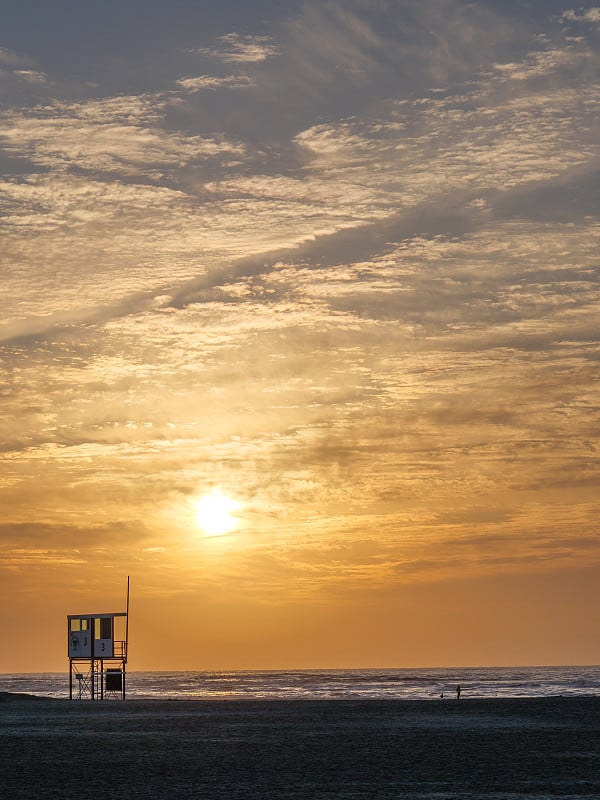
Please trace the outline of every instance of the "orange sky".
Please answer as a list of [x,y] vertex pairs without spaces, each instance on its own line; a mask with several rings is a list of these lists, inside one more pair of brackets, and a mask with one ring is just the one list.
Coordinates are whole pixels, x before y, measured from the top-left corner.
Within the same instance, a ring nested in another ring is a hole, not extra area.
[[[33,36],[23,10],[12,9],[0,39],[0,182],[3,195],[0,342],[0,609],[0,672],[66,670],[66,614],[123,610],[127,575],[132,578],[131,669],[305,668],[599,663],[598,413],[599,67],[600,18],[595,7],[557,8],[535,2],[525,17],[518,3],[400,2],[261,3],[261,14],[228,0],[202,25],[196,4],[183,2],[176,20],[151,2],[144,30],[125,14],[115,35],[102,38],[90,12],[65,27],[61,9],[46,21],[48,37]],[[226,505],[207,520],[206,496]]]

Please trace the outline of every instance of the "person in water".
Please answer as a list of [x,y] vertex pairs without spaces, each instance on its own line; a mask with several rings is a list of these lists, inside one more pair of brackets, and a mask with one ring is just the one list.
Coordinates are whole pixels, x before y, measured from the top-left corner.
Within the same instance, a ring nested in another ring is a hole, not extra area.
[[457,699],[460,699],[461,692],[461,688],[459,684],[456,689]]

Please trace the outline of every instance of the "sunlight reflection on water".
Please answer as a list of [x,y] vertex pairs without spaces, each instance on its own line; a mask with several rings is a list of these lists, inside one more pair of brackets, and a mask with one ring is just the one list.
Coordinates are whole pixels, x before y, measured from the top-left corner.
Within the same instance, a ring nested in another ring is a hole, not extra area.
[[[600,667],[574,667],[429,669],[275,671],[186,672],[132,672],[128,674],[127,688],[129,698],[193,699],[345,699],[431,699],[455,696],[456,685],[461,685],[461,697],[465,698],[594,695],[600,693]],[[0,674],[0,691],[24,692],[59,698],[68,697],[68,675],[64,673]]]

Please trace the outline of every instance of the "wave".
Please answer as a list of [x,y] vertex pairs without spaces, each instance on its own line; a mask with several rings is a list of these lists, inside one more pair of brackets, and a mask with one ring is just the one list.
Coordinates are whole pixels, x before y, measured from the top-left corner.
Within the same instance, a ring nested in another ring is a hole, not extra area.
[[[366,699],[428,699],[454,695],[456,686],[461,685],[461,698],[570,696],[600,694],[600,666],[573,667],[404,669],[244,671],[207,671],[129,672],[127,676],[127,693],[129,698],[198,699],[339,699],[343,698]],[[68,698],[68,674],[64,673],[0,674],[0,692],[22,692],[56,698]]]

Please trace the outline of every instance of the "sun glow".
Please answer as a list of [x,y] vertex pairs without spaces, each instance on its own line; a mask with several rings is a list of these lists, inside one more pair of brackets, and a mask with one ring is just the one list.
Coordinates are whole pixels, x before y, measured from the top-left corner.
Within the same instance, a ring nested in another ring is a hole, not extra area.
[[219,491],[215,490],[201,498],[196,504],[196,519],[197,523],[206,536],[219,536],[233,531],[238,525],[238,520],[233,514],[239,507],[239,503]]

